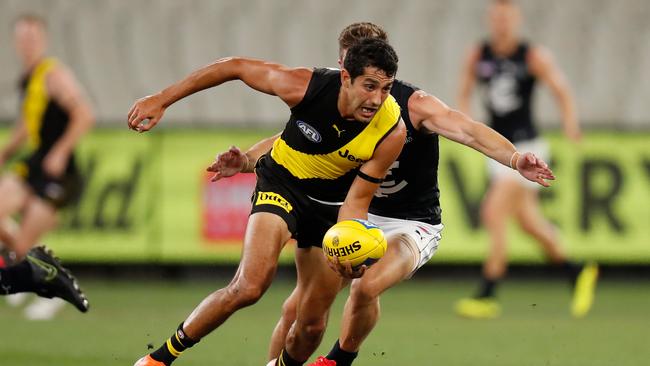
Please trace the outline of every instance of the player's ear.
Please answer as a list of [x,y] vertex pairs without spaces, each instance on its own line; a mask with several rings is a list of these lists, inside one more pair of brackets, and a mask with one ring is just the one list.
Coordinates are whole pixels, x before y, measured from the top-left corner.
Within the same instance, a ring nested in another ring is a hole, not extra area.
[[349,88],[351,85],[351,77],[349,73],[346,69],[341,69],[341,74],[340,72],[341,78],[341,83],[343,87]]

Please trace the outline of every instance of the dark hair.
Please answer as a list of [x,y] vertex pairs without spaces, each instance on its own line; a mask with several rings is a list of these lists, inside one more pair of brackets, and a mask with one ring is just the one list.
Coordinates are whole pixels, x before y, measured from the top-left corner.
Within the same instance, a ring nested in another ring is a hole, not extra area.
[[395,51],[386,41],[378,39],[366,38],[361,40],[355,45],[352,46],[348,51],[343,65],[350,75],[352,80],[363,74],[366,67],[375,67],[384,72],[389,77],[394,77],[398,68],[398,57]]
[[388,35],[380,26],[370,22],[357,22],[349,25],[342,30],[338,39],[340,56],[342,51],[350,48],[364,38],[373,38],[382,40],[388,42]]

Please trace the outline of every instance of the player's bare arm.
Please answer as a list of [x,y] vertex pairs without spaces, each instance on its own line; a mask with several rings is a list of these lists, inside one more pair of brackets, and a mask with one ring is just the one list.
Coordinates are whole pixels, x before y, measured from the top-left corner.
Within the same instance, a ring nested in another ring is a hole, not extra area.
[[253,89],[271,95],[278,96],[290,107],[297,105],[303,98],[308,86],[313,70],[306,68],[292,68],[282,65],[254,59],[234,57],[221,59],[192,73],[180,81],[168,87],[156,94],[142,98],[135,102],[128,114],[128,124],[131,129],[141,132],[146,132],[155,126],[163,116],[166,109],[175,102],[199,91],[220,85],[228,81],[240,80]]
[[390,167],[399,155],[403,146],[406,136],[406,128],[404,123],[401,119],[393,130],[377,147],[371,159],[363,164],[359,169],[360,173],[353,182],[339,211],[338,221],[356,218],[367,219],[367,214],[370,203],[376,190],[388,171]]
[[576,142],[581,139],[581,132],[578,120],[574,99],[564,75],[556,65],[550,53],[541,47],[537,46],[532,48],[528,54],[528,62],[532,73],[549,87],[556,100],[561,112],[564,131],[567,137]]
[[544,186],[548,186],[547,180],[555,179],[546,163],[529,153],[521,155],[510,141],[489,127],[482,123],[475,121],[465,114],[451,108],[437,98],[422,91],[418,91],[409,98],[409,111],[411,119],[416,126],[438,134],[454,141],[470,147],[503,164],[519,171],[523,176]]
[[47,87],[52,99],[58,103],[68,114],[70,119],[68,126],[65,132],[45,158],[43,162],[43,167],[47,173],[53,176],[60,176],[64,173],[68,159],[74,148],[82,136],[91,128],[95,121],[92,109],[90,105],[84,96],[81,88],[70,71],[62,66],[57,66],[48,76],[47,83]]
[[480,49],[476,44],[468,51],[463,63],[461,71],[460,86],[458,98],[458,107],[461,112],[471,116],[471,109],[470,106],[471,96],[475,86],[476,82],[474,75],[474,68],[480,57]]
[[260,157],[269,151],[272,147],[274,142],[280,137],[281,133],[264,139],[255,144],[244,153],[237,146],[232,146],[226,151],[218,154],[212,164],[205,170],[215,173],[211,179],[212,183],[223,178],[230,177],[239,173],[253,173],[255,164]]

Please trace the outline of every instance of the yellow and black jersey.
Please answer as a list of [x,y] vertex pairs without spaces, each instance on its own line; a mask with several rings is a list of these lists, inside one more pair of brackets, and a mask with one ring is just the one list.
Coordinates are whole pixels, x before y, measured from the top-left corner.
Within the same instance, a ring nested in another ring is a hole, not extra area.
[[34,67],[28,74],[24,75],[20,83],[21,99],[21,113],[28,132],[29,145],[33,152],[44,157],[62,136],[65,132],[67,128],[69,120],[68,114],[61,106],[51,99],[47,89],[46,81],[49,73],[56,67],[57,61],[51,58],[45,58]]
[[291,109],[291,116],[280,138],[275,142],[268,158],[262,160],[266,168],[270,170],[274,176],[281,178],[313,198],[329,202],[342,202],[360,166],[372,157],[377,146],[398,124],[400,117],[400,108],[393,97],[389,96],[369,123],[344,119],[338,110],[337,103],[341,86],[340,71],[333,69],[315,69],[306,93],[302,101]]

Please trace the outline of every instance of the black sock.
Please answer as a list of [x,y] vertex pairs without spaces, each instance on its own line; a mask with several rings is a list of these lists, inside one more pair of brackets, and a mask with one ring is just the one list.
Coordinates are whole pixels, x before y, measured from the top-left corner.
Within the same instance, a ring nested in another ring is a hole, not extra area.
[[183,323],[181,323],[175,333],[158,349],[150,354],[153,359],[162,362],[168,366],[188,348],[190,348],[198,342],[189,338],[183,331]]
[[562,269],[564,270],[568,277],[570,282],[571,286],[574,286],[578,276],[583,266],[581,265],[568,260],[565,261],[559,264]]
[[479,290],[476,296],[476,298],[486,298],[495,297],[495,293],[497,284],[497,280],[494,280],[483,277],[482,281],[480,285]]
[[336,361],[336,366],[350,366],[359,353],[357,352],[349,352],[344,350],[340,348],[339,340],[337,340],[329,353],[326,358],[332,360]]
[[6,268],[0,268],[0,292],[4,295],[12,294],[22,292],[31,292],[35,290],[34,283],[32,277],[32,271],[28,261],[21,261],[20,263]]
[[304,362],[300,362],[294,359],[290,356],[288,354],[286,350],[286,348],[283,348],[280,355],[277,360],[276,364],[279,366],[301,366],[305,363]]

